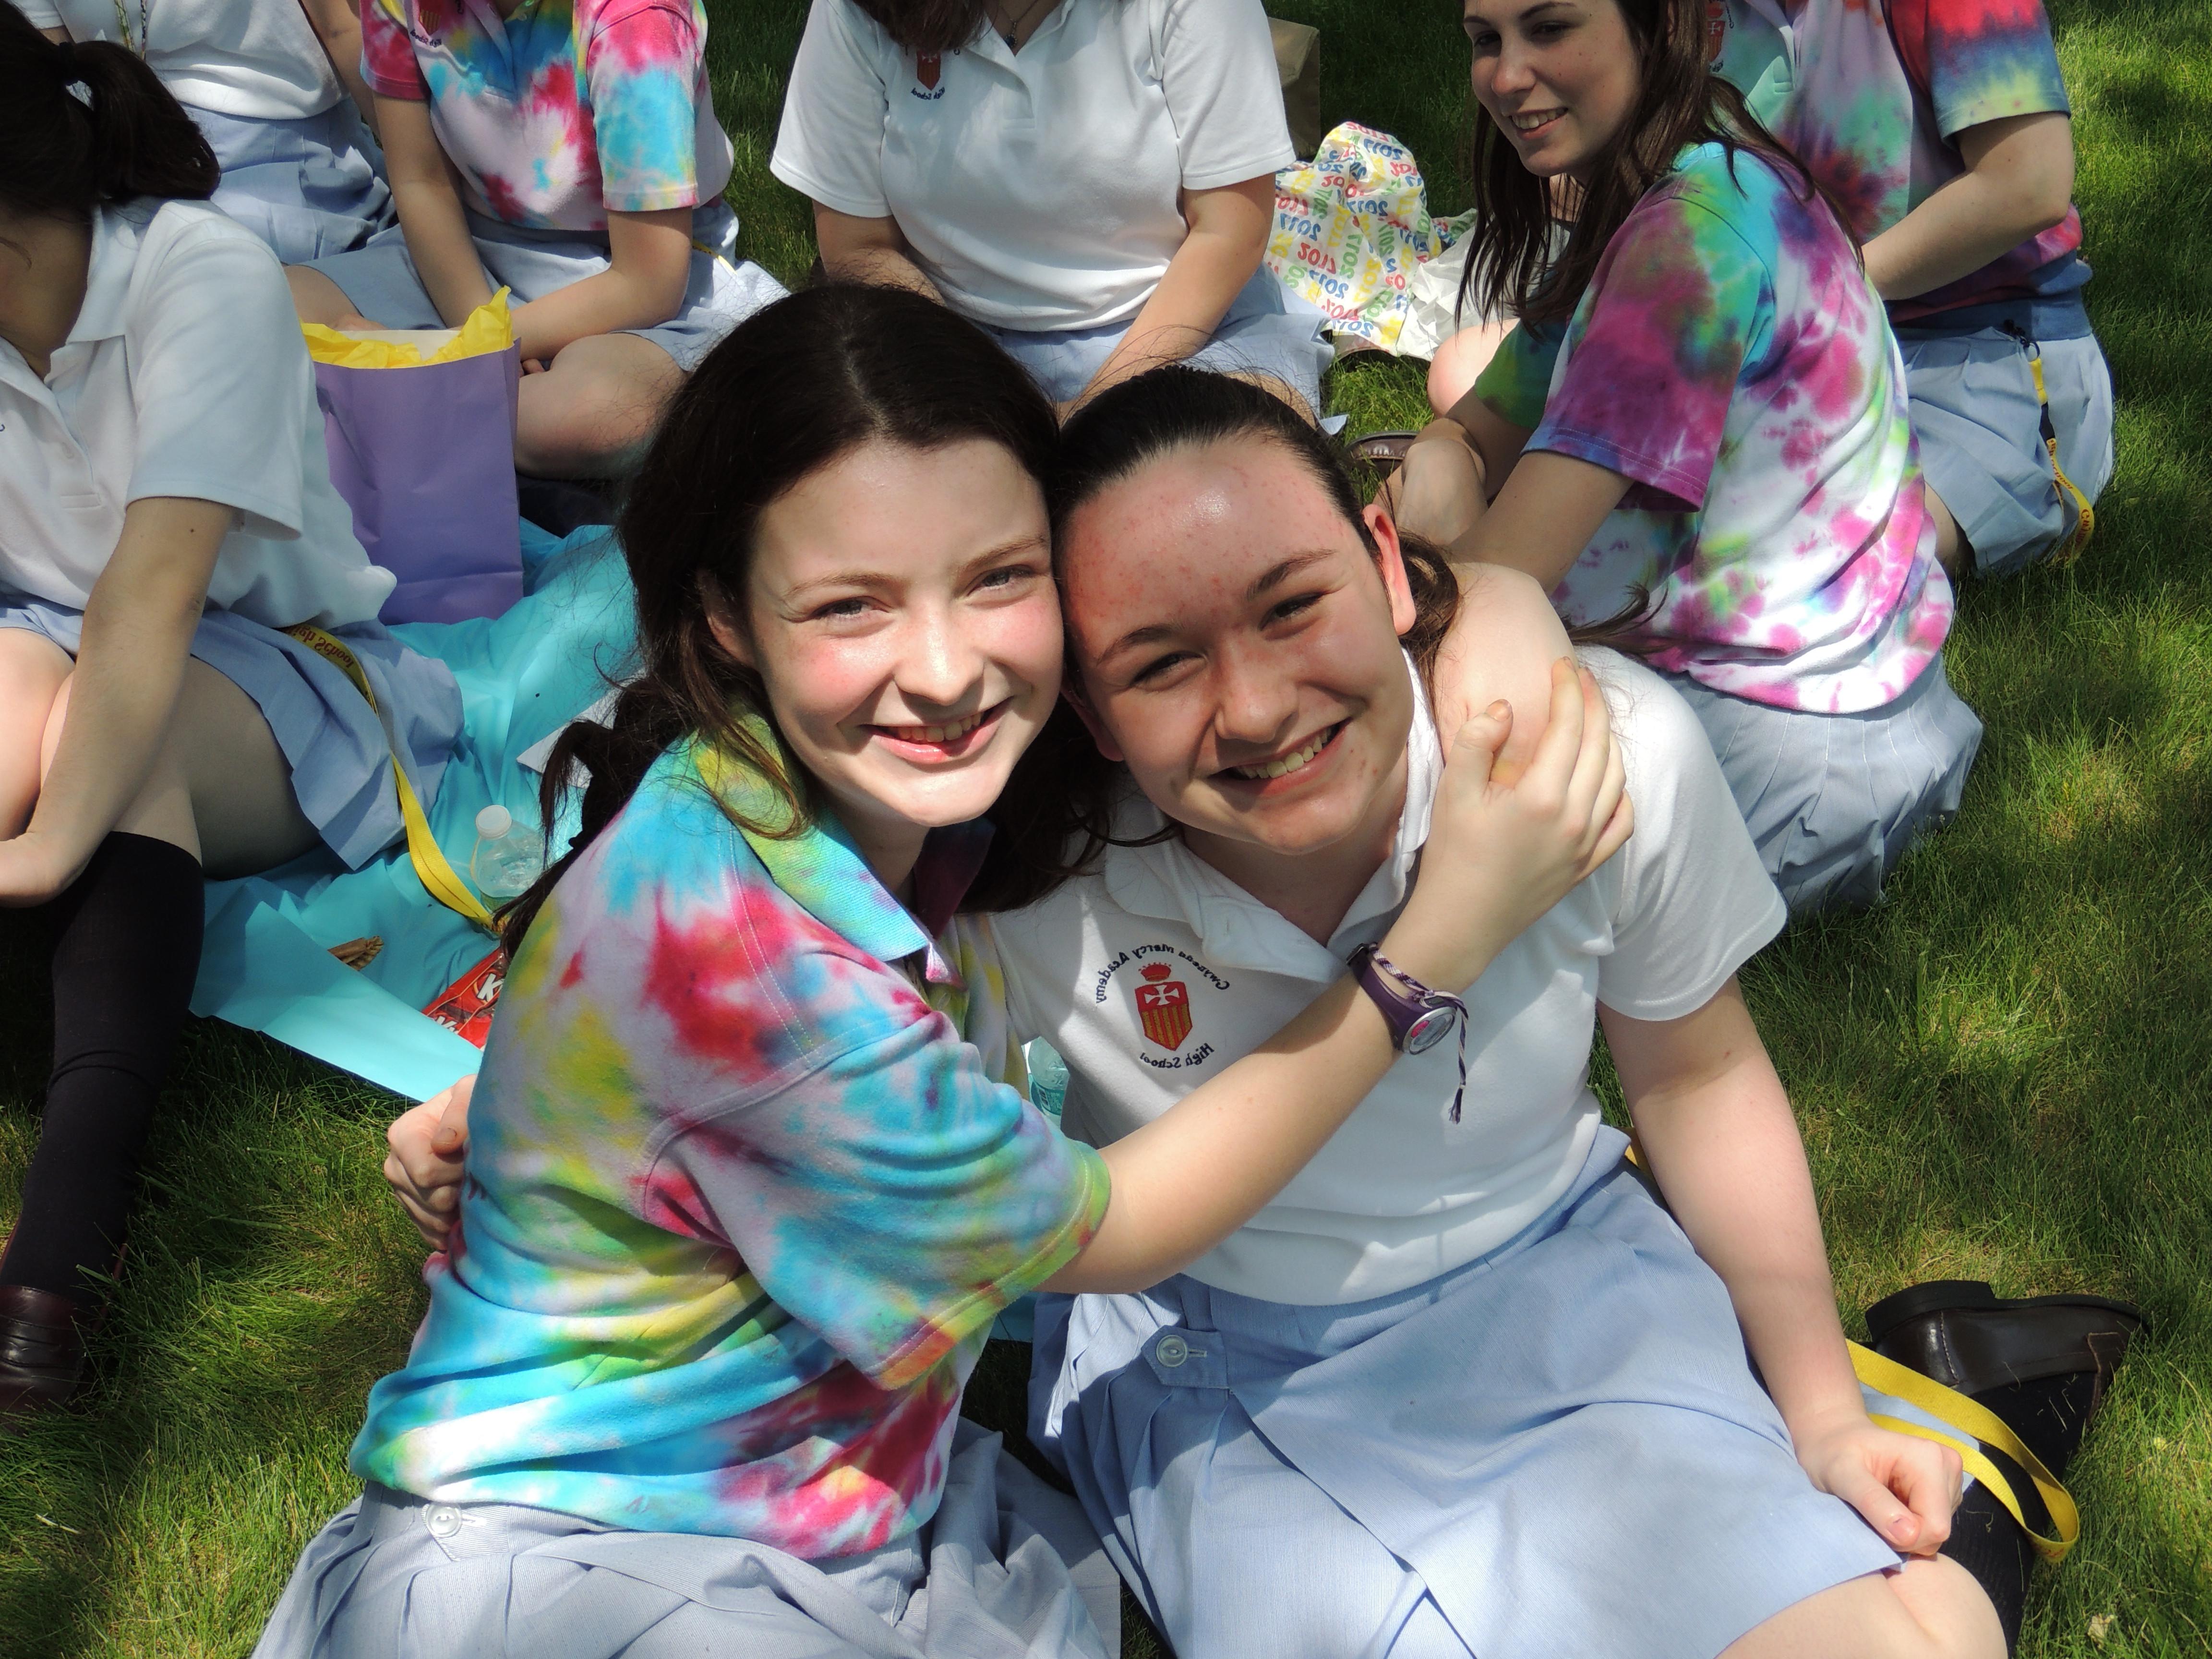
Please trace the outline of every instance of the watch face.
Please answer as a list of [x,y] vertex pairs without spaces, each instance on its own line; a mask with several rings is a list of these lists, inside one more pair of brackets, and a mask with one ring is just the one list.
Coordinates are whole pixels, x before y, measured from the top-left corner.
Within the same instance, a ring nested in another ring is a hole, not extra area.
[[1448,1007],[1431,1009],[1423,1013],[1407,1031],[1402,1046],[1407,1054],[1420,1054],[1433,1047],[1450,1033],[1457,1018],[1456,1011]]

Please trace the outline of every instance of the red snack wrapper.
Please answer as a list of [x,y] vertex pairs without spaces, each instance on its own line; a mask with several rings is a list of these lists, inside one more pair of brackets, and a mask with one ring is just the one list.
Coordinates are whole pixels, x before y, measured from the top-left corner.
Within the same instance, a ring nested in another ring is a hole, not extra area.
[[502,951],[495,948],[442,992],[423,1011],[428,1018],[453,1030],[481,1050],[486,1043],[494,1010],[504,983],[506,965]]

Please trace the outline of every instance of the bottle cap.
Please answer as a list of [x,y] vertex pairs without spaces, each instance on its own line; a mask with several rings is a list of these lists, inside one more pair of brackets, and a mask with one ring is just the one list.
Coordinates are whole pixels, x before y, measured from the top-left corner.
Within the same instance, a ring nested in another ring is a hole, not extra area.
[[478,835],[487,840],[498,840],[507,836],[513,827],[513,818],[509,810],[501,805],[495,804],[483,807],[476,816],[475,823]]

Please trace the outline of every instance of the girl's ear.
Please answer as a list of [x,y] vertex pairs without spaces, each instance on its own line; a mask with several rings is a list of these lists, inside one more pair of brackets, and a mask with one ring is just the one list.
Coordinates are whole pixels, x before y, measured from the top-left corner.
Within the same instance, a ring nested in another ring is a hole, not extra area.
[[1126,756],[1080,690],[1079,671],[1070,674],[1063,683],[1062,696],[1081,720],[1101,754],[1109,761],[1118,764],[1125,763]]
[[758,671],[748,630],[741,625],[736,609],[719,581],[702,572],[696,579],[708,629],[718,646],[742,665]]
[[1401,636],[1412,629],[1419,620],[1419,611],[1406,574],[1397,529],[1387,508],[1379,499],[1363,509],[1362,519],[1376,544],[1379,568],[1389,601],[1394,632]]

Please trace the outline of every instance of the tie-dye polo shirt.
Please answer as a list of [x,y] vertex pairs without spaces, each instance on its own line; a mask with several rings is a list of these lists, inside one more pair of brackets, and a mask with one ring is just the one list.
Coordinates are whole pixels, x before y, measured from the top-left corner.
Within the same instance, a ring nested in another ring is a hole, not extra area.
[[[1893,702],[1938,655],[1952,620],[1952,590],[1936,562],[1898,347],[1850,241],[1824,204],[1758,156],[1709,144],[1687,149],[1612,238],[1566,330],[1529,449],[1573,456],[1628,477],[1631,484],[1553,596],[1566,616],[1586,623],[1616,616],[1643,587],[1652,603],[1638,628],[1652,665],[1754,702],[1820,713],[1863,712]],[[1477,387],[1527,377],[1531,348],[1515,331]]]
[[[2007,118],[2070,109],[2047,15],[2040,0],[1725,0],[1726,31],[1716,68],[1744,93],[1754,113],[1800,155],[1845,207],[1855,231],[1865,241],[1886,231],[1966,167],[1955,138],[1965,129]],[[1902,326],[1937,327],[1947,313],[2000,302],[2054,298],[2075,292],[2088,281],[2089,269],[2077,258],[2082,234],[2077,211],[1972,274],[1939,289],[1892,303],[1892,319]]]
[[701,205],[720,196],[731,173],[732,149],[714,114],[704,57],[708,22],[701,0],[524,0],[506,17],[491,0],[363,0],[362,71],[378,95],[428,103],[434,132],[460,176],[465,202],[478,213],[522,228],[604,233],[607,211],[642,212]]
[[405,1367],[375,1384],[350,1462],[363,1479],[429,1499],[541,1507],[623,1529],[744,1536],[810,1559],[874,1549],[913,1530],[936,1510],[961,1394],[996,1314],[1077,1255],[1103,1221],[1109,1188],[1104,1164],[1030,1107],[989,931],[951,913],[981,861],[985,827],[933,832],[915,876],[916,907],[937,936],[888,894],[832,819],[783,839],[740,830],[717,802],[776,823],[771,792],[720,751],[687,742],[661,757],[629,804],[561,878],[513,961],[473,1100],[457,1246],[429,1264],[430,1307]]

